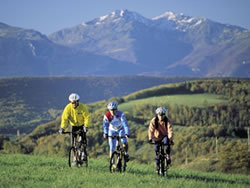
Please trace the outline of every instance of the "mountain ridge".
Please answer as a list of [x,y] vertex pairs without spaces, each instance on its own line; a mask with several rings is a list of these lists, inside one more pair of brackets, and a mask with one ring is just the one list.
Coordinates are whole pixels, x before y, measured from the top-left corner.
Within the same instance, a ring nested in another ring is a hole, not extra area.
[[127,10],[117,10],[108,14],[81,24],[63,29],[46,36],[36,31],[13,27],[4,24],[0,24],[0,50],[0,65],[3,69],[0,72],[0,77],[19,76],[51,76],[62,75],[66,76],[95,75],[125,75],[129,74],[140,75],[177,76],[219,76],[250,77],[250,35],[250,31],[241,27],[215,22],[205,18],[197,18],[180,14],[176,14],[169,11],[162,14],[151,19],[145,17],[135,12]]

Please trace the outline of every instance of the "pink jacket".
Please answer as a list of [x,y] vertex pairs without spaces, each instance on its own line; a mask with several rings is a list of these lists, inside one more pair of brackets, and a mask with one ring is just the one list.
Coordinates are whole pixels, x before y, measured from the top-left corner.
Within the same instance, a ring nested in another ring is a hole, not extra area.
[[163,139],[166,135],[168,138],[169,139],[173,141],[173,128],[170,120],[168,118],[168,122],[166,127],[164,121],[160,121],[158,122],[159,124],[158,129],[155,128],[155,116],[151,121],[149,126],[148,133],[149,140],[151,139],[155,141],[159,141]]

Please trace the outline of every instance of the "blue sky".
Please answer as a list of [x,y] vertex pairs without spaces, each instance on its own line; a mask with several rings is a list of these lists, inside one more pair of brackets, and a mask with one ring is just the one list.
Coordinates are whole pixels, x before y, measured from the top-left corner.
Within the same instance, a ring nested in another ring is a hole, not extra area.
[[50,34],[64,28],[74,26],[83,22],[86,22],[98,17],[108,14],[115,10],[125,9],[136,12],[147,18],[151,18],[158,16],[167,11],[171,11],[177,13],[184,13],[184,15],[207,18],[222,23],[235,25],[250,29],[250,0],[0,0],[0,22],[2,22],[12,26],[16,26],[28,29],[34,29],[44,34]]

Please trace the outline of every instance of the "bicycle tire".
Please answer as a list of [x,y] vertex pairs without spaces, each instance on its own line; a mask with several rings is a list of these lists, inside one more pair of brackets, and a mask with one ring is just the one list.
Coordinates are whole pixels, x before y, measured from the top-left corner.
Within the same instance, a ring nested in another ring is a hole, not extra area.
[[167,176],[168,169],[168,165],[167,160],[164,156],[161,156],[160,162],[160,166],[159,173],[158,174],[162,176]]
[[121,172],[121,160],[119,154],[117,152],[113,152],[111,157],[110,159],[110,163],[109,168],[111,173],[117,172],[117,171]]
[[168,167],[169,165],[166,158],[164,159],[165,163],[165,176],[167,176],[168,171]]
[[[78,162],[77,157],[77,155],[74,147],[71,147],[69,151],[68,162],[69,167],[73,167],[73,166],[77,165],[77,160]],[[76,156],[74,155],[76,154]]]
[[164,176],[164,160],[162,155],[160,155],[159,162],[160,167],[159,168],[159,175]]
[[125,159],[125,154],[123,152],[122,157],[122,161],[121,159],[122,167],[122,171],[125,172],[126,170],[127,164],[125,163],[127,163]]

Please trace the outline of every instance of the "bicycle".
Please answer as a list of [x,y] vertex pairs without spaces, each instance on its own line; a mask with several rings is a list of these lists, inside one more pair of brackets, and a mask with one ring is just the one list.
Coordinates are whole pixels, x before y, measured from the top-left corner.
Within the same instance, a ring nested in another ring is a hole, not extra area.
[[167,176],[167,173],[169,168],[169,164],[166,157],[166,153],[164,149],[164,146],[167,145],[169,145],[167,144],[169,143],[165,144],[161,141],[162,142],[158,142],[152,141],[154,142],[148,142],[151,144],[155,145],[156,143],[160,145],[158,146],[160,146],[158,155],[159,161],[159,167],[157,173],[158,175],[163,176]]
[[110,163],[109,168],[111,173],[118,172],[125,172],[126,170],[127,164],[126,166],[127,161],[125,159],[125,150],[122,146],[121,148],[121,139],[126,137],[122,136],[124,137],[116,136],[108,136],[112,138],[112,139],[116,139],[116,149],[112,154],[110,159]]
[[86,133],[82,130],[79,130],[75,132],[63,132],[63,134],[70,134],[71,136],[71,147],[69,151],[68,158],[68,163],[69,167],[77,166],[80,167],[84,165],[86,166],[84,167],[88,167],[88,161],[87,146],[87,142],[86,137],[82,143],[82,139],[84,139],[80,136],[82,133]]

